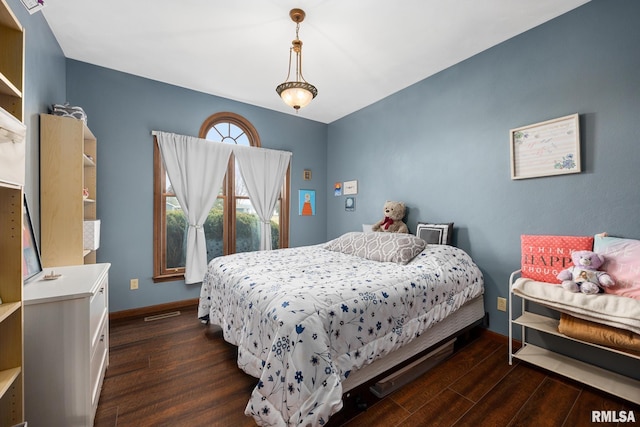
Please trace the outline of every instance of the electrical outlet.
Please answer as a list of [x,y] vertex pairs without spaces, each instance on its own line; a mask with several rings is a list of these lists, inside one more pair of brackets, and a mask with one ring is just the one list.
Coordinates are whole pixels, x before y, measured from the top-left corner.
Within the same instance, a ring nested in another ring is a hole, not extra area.
[[497,309],[500,311],[505,311],[506,313],[507,307],[507,303],[506,298],[500,297],[498,297],[497,300]]
[[138,279],[136,278],[130,280],[130,288],[131,290],[135,290],[138,289]]

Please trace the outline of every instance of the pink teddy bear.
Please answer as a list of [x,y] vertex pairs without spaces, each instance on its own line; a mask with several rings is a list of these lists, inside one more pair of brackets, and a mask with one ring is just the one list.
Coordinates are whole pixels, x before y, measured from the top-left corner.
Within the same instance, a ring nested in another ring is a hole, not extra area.
[[611,277],[607,273],[602,271],[598,271],[599,268],[605,261],[603,256],[591,251],[574,251],[572,255],[573,266],[560,272],[557,276],[558,280],[562,281],[563,288],[572,292],[581,292],[585,294],[595,294],[603,292],[603,287],[608,287],[615,284]]

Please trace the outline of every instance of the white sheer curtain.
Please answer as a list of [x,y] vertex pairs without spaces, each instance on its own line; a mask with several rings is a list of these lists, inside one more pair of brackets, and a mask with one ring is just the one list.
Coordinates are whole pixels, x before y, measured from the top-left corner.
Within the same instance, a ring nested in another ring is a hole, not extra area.
[[193,137],[162,132],[155,132],[165,168],[167,172],[177,198],[187,218],[189,224],[187,238],[185,276],[185,284],[197,283],[203,280],[207,267],[206,241],[203,226],[208,214],[214,203],[226,172],[229,158],[233,148],[231,145],[215,142]]
[[235,146],[234,151],[249,197],[261,223],[261,231],[260,250],[272,250],[271,237],[271,228],[270,219],[278,200],[282,186],[284,177],[288,167],[292,153],[283,151],[249,147]]

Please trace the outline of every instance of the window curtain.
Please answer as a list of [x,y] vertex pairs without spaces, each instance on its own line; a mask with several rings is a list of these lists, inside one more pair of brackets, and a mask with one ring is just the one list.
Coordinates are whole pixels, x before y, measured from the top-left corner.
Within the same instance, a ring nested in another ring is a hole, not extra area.
[[188,220],[185,274],[185,284],[197,283],[203,280],[207,267],[206,241],[203,226],[208,214],[214,203],[227,170],[228,161],[233,148],[229,145],[193,137],[162,132],[153,132],[157,139],[163,162],[177,198]]
[[288,167],[292,153],[283,151],[251,147],[235,146],[234,151],[250,200],[260,219],[261,225],[260,250],[272,250],[271,217],[279,197],[284,177]]

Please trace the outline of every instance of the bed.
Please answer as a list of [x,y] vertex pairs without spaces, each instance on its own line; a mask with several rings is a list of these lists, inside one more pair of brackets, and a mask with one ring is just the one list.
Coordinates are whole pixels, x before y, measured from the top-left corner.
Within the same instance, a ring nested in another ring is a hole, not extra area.
[[[391,233],[348,233],[325,244],[269,251],[242,253],[215,258],[210,262],[201,290],[198,318],[221,326],[225,340],[238,347],[238,367],[258,379],[245,410],[261,426],[310,425],[324,425],[331,415],[341,409],[345,384],[351,389],[387,367],[385,361],[395,363],[484,318],[483,297],[484,285],[482,273],[467,253],[453,246],[427,244],[416,236]],[[372,367],[373,374],[361,374]],[[448,325],[448,319],[456,319],[452,326]],[[438,332],[429,340],[431,330]]]

